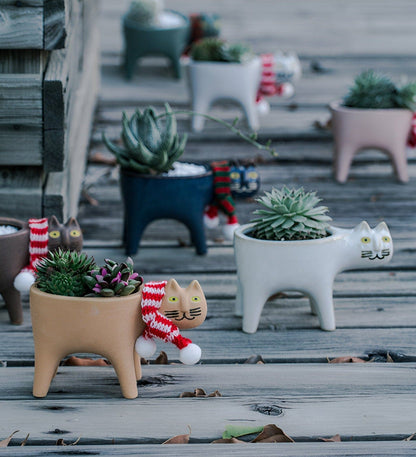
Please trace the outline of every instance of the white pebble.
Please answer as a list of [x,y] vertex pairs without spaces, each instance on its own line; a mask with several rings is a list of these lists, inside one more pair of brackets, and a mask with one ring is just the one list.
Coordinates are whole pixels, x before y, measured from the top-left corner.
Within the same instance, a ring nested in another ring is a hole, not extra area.
[[208,170],[202,165],[192,164],[194,163],[175,162],[173,165],[173,169],[169,170],[168,172],[163,174],[163,176],[172,177],[177,177],[196,176],[205,174]]
[[0,225],[0,235],[5,235],[17,232],[19,230],[17,227],[8,225]]

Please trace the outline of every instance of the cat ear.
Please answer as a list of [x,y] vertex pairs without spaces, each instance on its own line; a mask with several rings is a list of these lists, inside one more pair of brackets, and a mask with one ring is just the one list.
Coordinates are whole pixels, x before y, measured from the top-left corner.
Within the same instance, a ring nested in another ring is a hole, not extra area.
[[200,291],[203,295],[203,291],[202,288],[197,280],[193,280],[188,286],[186,289],[187,290],[193,289],[196,290]]
[[49,217],[48,222],[48,226],[51,227],[60,227],[61,225],[55,215],[53,215]]
[[372,230],[366,221],[362,221],[361,223],[356,226],[353,230],[355,232],[367,232]]
[[174,278],[171,278],[167,283],[166,288],[169,288],[173,290],[180,290],[181,288],[177,282]]
[[68,227],[80,229],[80,227],[78,222],[75,217],[70,217],[66,223],[64,224],[66,228],[67,227]]
[[376,226],[374,230],[377,232],[389,232],[389,229],[386,223],[383,221]]

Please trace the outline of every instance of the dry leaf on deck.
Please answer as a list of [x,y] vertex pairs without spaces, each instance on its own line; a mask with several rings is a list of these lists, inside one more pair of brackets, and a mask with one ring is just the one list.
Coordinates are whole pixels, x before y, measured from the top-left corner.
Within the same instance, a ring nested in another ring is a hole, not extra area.
[[265,363],[261,355],[255,355],[251,356],[243,362],[245,363],[243,364],[263,364]]
[[342,356],[344,357],[338,357],[331,360],[328,359],[328,363],[366,363],[366,361],[360,358],[356,357],[346,356]]
[[162,350],[157,358],[156,357],[155,364],[169,364],[167,354],[163,351]]
[[413,440],[413,439],[416,435],[416,433],[414,433],[408,437],[403,440],[405,441],[409,441]]
[[200,388],[196,388],[193,392],[184,392],[180,394],[180,398],[193,397],[222,397],[221,393],[217,390],[207,395],[204,389]]
[[11,440],[15,434],[19,432],[19,430],[15,430],[10,436],[5,439],[1,441],[0,442],[0,448],[4,448],[8,446]]
[[27,444],[29,436],[30,436],[29,432],[26,437],[22,442],[20,446],[25,446]]
[[88,158],[88,162],[93,163],[105,164],[109,165],[114,166],[117,164],[117,159],[114,157],[109,157],[101,152],[97,152],[90,154]]
[[56,445],[59,446],[72,446],[77,445],[81,438],[80,436],[77,440],[72,443],[68,444],[66,444],[62,438],[61,438],[56,441]]
[[330,438],[318,438],[322,441],[327,442],[341,442],[341,438],[339,434],[337,434]]
[[238,439],[234,437],[230,438],[223,438],[212,441],[211,444],[240,444],[242,443],[247,444],[246,442]]
[[111,364],[106,360],[101,358],[99,359],[84,358],[80,358],[75,356],[72,356],[63,362],[64,367],[65,366],[107,366]]
[[386,358],[386,362],[389,363],[395,363],[389,352],[387,352]]
[[251,442],[256,443],[263,443],[284,442],[295,442],[292,438],[285,434],[283,430],[278,427],[274,424],[269,424],[264,427],[262,432]]
[[190,438],[191,432],[191,428],[188,424],[189,433],[188,434],[178,435],[171,438],[162,443],[163,444],[188,444]]

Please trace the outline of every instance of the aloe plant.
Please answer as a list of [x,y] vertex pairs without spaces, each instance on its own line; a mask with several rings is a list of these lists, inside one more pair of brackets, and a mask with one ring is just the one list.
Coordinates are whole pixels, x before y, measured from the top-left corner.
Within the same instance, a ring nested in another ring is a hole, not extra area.
[[252,220],[254,224],[252,232],[252,236],[259,239],[270,240],[300,240],[321,238],[327,236],[327,231],[331,218],[325,214],[329,209],[324,206],[315,206],[322,200],[316,196],[316,192],[305,192],[303,188],[295,189],[290,189],[285,186],[281,189],[272,188],[271,192],[265,192],[265,195],[256,200],[265,208],[259,209],[253,213],[259,217]]

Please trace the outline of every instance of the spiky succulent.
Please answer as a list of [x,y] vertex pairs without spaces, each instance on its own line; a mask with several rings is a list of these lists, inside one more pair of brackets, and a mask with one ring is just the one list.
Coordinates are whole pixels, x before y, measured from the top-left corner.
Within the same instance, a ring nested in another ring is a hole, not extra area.
[[160,0],[133,0],[130,5],[127,15],[128,19],[137,23],[143,26],[153,26],[158,22],[158,18],[162,10],[162,6]]
[[[124,112],[122,118],[122,139],[124,147],[117,146],[110,141],[103,135],[103,140],[108,149],[115,154],[118,162],[122,168],[130,169],[139,173],[148,174],[160,174],[169,171],[172,167],[173,163],[183,154],[187,139],[186,133],[181,138],[177,132],[177,125],[176,118],[172,111],[171,107],[166,102],[165,107],[165,112],[163,116],[157,116],[155,109],[152,106],[145,108],[142,113],[138,108],[129,120]],[[165,117],[165,121],[161,121],[161,117]]]
[[78,297],[85,295],[87,289],[84,283],[83,279],[86,274],[95,267],[95,262],[93,257],[89,257],[84,253],[79,253],[75,251],[65,251],[59,248],[57,250],[49,253],[47,257],[43,258],[37,265],[37,280],[36,285],[41,291],[57,295],[73,296]]
[[89,272],[84,278],[84,282],[87,286],[89,290],[88,296],[101,296],[105,297],[122,296],[126,296],[138,291],[143,282],[143,278],[133,271],[133,262],[131,258],[129,258],[124,262],[119,264],[111,259],[105,259],[105,265]]
[[393,81],[388,76],[375,72],[372,70],[367,70],[358,75],[354,81],[354,85],[350,88],[348,93],[344,98],[343,105],[348,107],[370,109],[384,109],[403,108],[412,110],[416,109],[416,82],[412,82],[401,87],[397,87]]
[[271,192],[265,192],[265,195],[256,200],[265,207],[256,211],[253,213],[259,216],[251,221],[255,224],[252,231],[252,236],[259,239],[270,240],[300,240],[321,238],[327,236],[328,222],[332,219],[325,214],[329,209],[324,206],[315,206],[322,200],[316,196],[316,192],[305,192],[303,188],[295,189],[290,189],[285,186],[281,189],[272,188]]
[[223,40],[218,38],[209,37],[198,41],[193,44],[191,50],[191,57],[196,61],[207,61],[230,62],[240,63],[249,60],[253,55],[251,49],[247,45],[239,43],[232,44],[228,43]]

